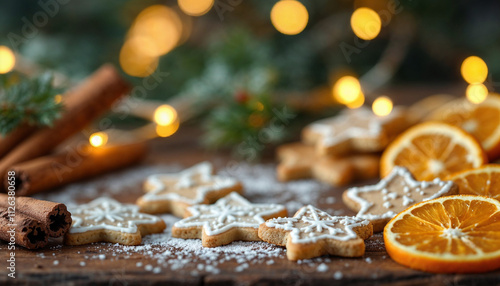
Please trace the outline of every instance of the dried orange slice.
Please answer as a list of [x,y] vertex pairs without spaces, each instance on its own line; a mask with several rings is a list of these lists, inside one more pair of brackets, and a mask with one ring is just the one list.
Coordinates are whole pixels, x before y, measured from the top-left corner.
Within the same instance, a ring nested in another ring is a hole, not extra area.
[[428,181],[437,178],[443,179],[448,175],[465,170],[475,168],[480,166],[487,162],[486,155],[477,141],[469,134],[457,127],[445,123],[433,122],[425,122],[417,125],[409,129],[402,134],[391,143],[384,152],[381,159],[381,176],[384,177],[390,173],[393,167],[398,165],[405,167],[414,175],[417,180],[424,181]]
[[470,102],[464,98],[452,101],[437,109],[429,115],[428,120],[445,122],[460,127],[474,136],[479,141],[491,160],[497,158],[500,154],[500,96],[490,93],[482,103],[476,104]]
[[439,198],[423,202],[410,207],[393,218],[386,226],[384,230],[384,240],[387,252],[394,261],[411,268],[438,273],[461,273],[484,272],[500,268],[500,202],[487,197],[467,195],[458,195]]
[[500,164],[488,164],[478,168],[467,170],[450,176],[446,179],[453,181],[459,188],[459,194],[465,194],[480,195],[500,200]]

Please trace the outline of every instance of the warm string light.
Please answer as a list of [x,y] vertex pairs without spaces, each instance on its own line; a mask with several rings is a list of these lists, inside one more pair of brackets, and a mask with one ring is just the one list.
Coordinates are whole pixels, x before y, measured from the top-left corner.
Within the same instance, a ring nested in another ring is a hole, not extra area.
[[361,106],[364,102],[364,95],[362,91],[360,83],[358,79],[352,76],[342,76],[334,85],[333,90],[333,94],[336,101],[342,104],[344,104],[351,108],[356,108]]
[[476,56],[470,56],[463,61],[461,67],[461,73],[464,80],[470,84],[479,84],[484,83],[487,77],[488,73],[488,68],[485,62],[480,58]]
[[274,27],[280,32],[287,35],[294,35],[298,34],[304,30],[307,25],[309,17],[308,12],[306,8],[301,2],[294,0],[279,0],[273,7],[271,11],[271,21]]
[[393,103],[391,99],[389,97],[385,96],[381,96],[377,98],[376,98],[372,105],[372,109],[374,113],[378,116],[385,116],[389,115],[392,111],[393,107]]
[[156,132],[158,136],[163,137],[167,137],[173,135],[178,129],[180,124],[177,112],[172,106],[168,105],[160,105],[155,111],[154,116],[154,120],[156,124]]
[[178,0],[178,4],[181,10],[188,15],[193,16],[200,16],[206,14],[212,8],[214,4],[214,0]]
[[9,72],[14,68],[16,61],[15,56],[12,50],[9,48],[5,46],[0,46],[0,74],[4,74]]
[[148,76],[156,70],[159,56],[167,54],[178,45],[183,35],[183,24],[179,16],[175,11],[170,8],[163,5],[153,5],[143,10],[136,18],[128,34],[125,42],[121,49],[119,58],[122,69],[128,74],[132,76],[143,77]]
[[59,95],[55,95],[54,99],[55,103],[56,103],[58,104],[62,102],[62,95],[58,94]]
[[356,36],[364,40],[371,40],[375,38],[380,32],[382,25],[381,19],[377,12],[369,8],[363,7],[355,10],[351,17],[351,27]]
[[482,102],[486,99],[488,95],[488,91],[487,87],[483,84],[479,83],[475,84],[469,84],[466,90],[466,96],[467,98],[471,103],[478,104]]
[[105,146],[108,141],[108,135],[104,132],[99,132],[92,134],[89,138],[89,143],[94,147],[100,147]]

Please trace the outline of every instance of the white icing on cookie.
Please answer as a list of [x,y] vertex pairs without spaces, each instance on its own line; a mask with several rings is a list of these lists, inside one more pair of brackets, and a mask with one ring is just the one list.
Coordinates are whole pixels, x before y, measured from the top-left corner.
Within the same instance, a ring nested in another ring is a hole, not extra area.
[[308,204],[308,206],[303,207],[291,218],[277,218],[266,221],[266,226],[285,230],[290,232],[290,235],[293,243],[312,243],[322,239],[333,239],[343,241],[359,238],[353,229],[355,228],[368,225],[369,221],[357,217],[337,216],[332,216],[327,213],[312,206]]
[[203,162],[177,173],[169,174],[160,174],[149,176],[145,183],[153,188],[141,198],[145,201],[170,200],[180,201],[192,205],[202,203],[207,195],[209,193],[236,186],[240,183],[232,178],[224,176],[212,175],[213,171],[212,165],[208,162]]
[[346,110],[337,116],[325,119],[313,123],[308,126],[311,131],[321,135],[321,142],[323,146],[330,147],[353,138],[376,138],[383,135],[384,125],[391,121],[400,114],[399,110],[395,109],[387,116],[377,116],[369,109],[365,107],[362,107],[354,110]]
[[73,222],[71,227],[69,230],[70,233],[80,233],[92,230],[100,230],[104,229],[128,233],[136,233],[138,230],[137,226],[143,224],[154,224],[160,221],[161,219],[155,216],[139,213],[139,209],[136,205],[126,204],[122,204],[110,198],[98,198],[89,203],[67,208],[71,213]]
[[253,204],[248,201],[237,193],[233,192],[225,197],[220,199],[214,205],[196,205],[186,208],[191,213],[190,217],[180,220],[173,225],[178,228],[202,227],[206,235],[215,235],[223,233],[233,228],[239,228],[248,227],[258,229],[259,225],[265,221],[263,217],[272,215],[285,210],[284,206],[276,204]]
[[[424,182],[416,181],[408,170],[402,167],[396,166],[388,176],[375,185],[352,188],[346,191],[348,198],[358,203],[361,207],[356,217],[372,220],[391,218],[411,205],[417,202],[424,201],[440,197],[449,192],[454,182],[436,179],[431,182]],[[375,199],[382,203],[383,208],[377,207],[374,203]],[[371,196],[372,200],[369,201],[362,196]],[[423,189],[427,190],[424,193]]]

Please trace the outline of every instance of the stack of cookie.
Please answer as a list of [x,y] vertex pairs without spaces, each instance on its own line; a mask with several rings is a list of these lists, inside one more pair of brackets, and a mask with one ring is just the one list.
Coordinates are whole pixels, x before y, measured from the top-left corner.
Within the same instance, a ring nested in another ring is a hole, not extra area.
[[356,180],[375,178],[379,175],[379,164],[380,152],[399,134],[411,125],[411,121],[404,114],[404,109],[400,107],[396,108],[387,116],[377,116],[371,110],[364,108],[344,110],[337,116],[315,122],[305,127],[302,132],[302,142],[292,143],[280,146],[276,152],[280,163],[277,167],[277,176],[280,181],[287,181],[300,179],[313,178],[335,186],[348,184]]

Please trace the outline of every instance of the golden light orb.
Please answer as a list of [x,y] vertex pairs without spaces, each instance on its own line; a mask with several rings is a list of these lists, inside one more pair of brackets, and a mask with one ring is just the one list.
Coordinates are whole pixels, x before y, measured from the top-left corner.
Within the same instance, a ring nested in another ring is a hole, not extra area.
[[104,132],[98,132],[93,134],[92,134],[89,139],[89,143],[94,147],[99,147],[103,146],[107,143],[108,139],[108,135]]
[[177,120],[168,125],[157,125],[156,128],[156,132],[159,137],[168,137],[174,134],[179,128],[179,120]]
[[463,61],[461,67],[461,73],[464,80],[470,84],[478,84],[482,83],[486,80],[488,73],[488,68],[485,62],[480,58],[476,56],[470,56]]
[[15,56],[12,50],[6,46],[0,46],[0,74],[4,74],[9,72],[14,68],[16,61]]
[[363,105],[365,101],[365,97],[363,93],[361,91],[360,93],[356,98],[355,100],[351,102],[346,104],[346,106],[350,109],[356,109],[362,106],[364,106]]
[[371,40],[375,38],[380,32],[382,25],[381,19],[377,12],[369,8],[363,7],[355,10],[351,17],[351,27],[356,36],[364,40]]
[[380,96],[373,102],[372,107],[373,112],[378,116],[385,116],[389,115],[392,111],[393,107],[393,103],[392,101],[389,97],[385,96]]
[[178,4],[181,10],[188,15],[193,16],[200,16],[206,14],[212,8],[214,4],[214,0],[178,0]]
[[334,98],[341,104],[349,104],[357,100],[360,95],[362,95],[361,85],[358,79],[352,76],[343,76],[334,84],[333,91]]
[[274,27],[280,32],[287,35],[294,35],[298,34],[304,30],[307,25],[309,17],[308,12],[306,8],[301,2],[294,0],[281,0],[276,3],[273,7],[271,11],[271,21]]
[[472,103],[477,104],[481,103],[486,99],[488,95],[488,91],[487,87],[483,84],[481,83],[477,83],[479,84],[471,84],[467,87],[466,92],[466,96],[468,100]]
[[178,116],[176,111],[172,106],[168,105],[160,105],[155,111],[154,116],[154,120],[158,125],[162,126],[166,126],[170,125],[176,121]]

